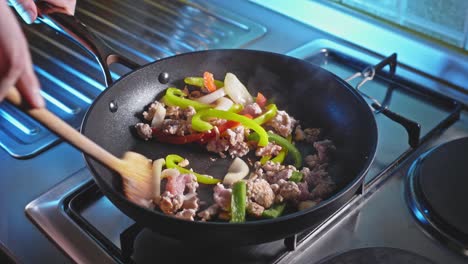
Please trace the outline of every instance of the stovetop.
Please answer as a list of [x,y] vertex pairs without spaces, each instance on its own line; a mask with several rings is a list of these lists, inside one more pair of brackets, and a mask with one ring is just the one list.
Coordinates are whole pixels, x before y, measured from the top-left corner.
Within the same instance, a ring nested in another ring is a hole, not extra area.
[[[413,149],[408,143],[408,133],[402,126],[380,113],[375,115],[379,131],[377,155],[365,180],[362,192],[355,195],[353,199],[336,213],[298,236],[296,250],[290,251],[294,240],[279,241],[253,246],[228,249],[210,249],[210,256],[206,258],[206,249],[181,250],[187,246],[144,230],[137,236],[132,259],[138,263],[162,261],[172,263],[204,257],[209,262],[219,261],[219,257],[238,263],[315,263],[325,258],[356,248],[387,247],[405,250],[422,256],[436,263],[465,263],[467,258],[431,238],[416,222],[405,201],[404,190],[407,169],[414,159],[430,147],[460,137],[468,136],[468,118],[461,105],[442,95],[448,95],[464,102],[462,89],[416,69],[413,60],[410,65],[404,62],[398,67],[396,77],[391,77],[388,71],[381,72],[375,80],[365,84],[361,89],[364,93],[386,103],[391,111],[421,125],[419,146]],[[67,262],[71,259],[83,263],[109,263],[122,261],[120,234],[134,223],[100,194],[84,164],[81,154],[68,145],[49,139],[48,145],[37,148],[24,147],[28,142],[17,140],[24,155],[22,160],[13,158],[7,153],[0,153],[3,187],[0,197],[0,209],[8,214],[0,218],[0,243],[21,262],[34,262],[39,256],[46,262]],[[390,45],[381,50],[375,49],[371,51],[322,32],[247,1],[240,1],[230,5],[215,1],[197,1],[195,5],[184,6],[182,1],[169,8],[158,6],[152,1],[145,1],[144,5],[169,11],[176,7],[187,12],[179,22],[191,25],[190,18],[201,21],[196,15],[217,14],[222,20],[213,22],[215,26],[198,32],[208,32],[208,39],[225,31],[231,32],[231,42],[199,48],[240,47],[268,50],[287,54],[318,64],[343,78],[376,63],[386,56]],[[64,77],[57,73],[59,66],[74,77],[67,91],[81,86],[81,81],[86,89],[98,95],[102,80],[97,71],[73,61],[87,55],[68,44],[67,40],[53,34],[40,37],[40,29],[26,29],[36,42],[31,51],[42,58],[36,68],[39,74],[56,85],[60,85],[56,77]],[[102,8],[100,2],[88,0],[81,5],[76,14],[86,17],[104,35],[113,27],[112,37],[140,52],[134,58],[150,60],[170,55],[170,53],[152,53],[141,44],[116,37],[121,32],[153,36],[154,30],[149,28],[131,31],[132,27],[123,29],[109,22],[123,16],[117,12],[131,8],[124,3],[115,3],[116,9],[106,19],[96,14],[86,13],[90,7]],[[40,38],[53,39],[54,46],[61,45],[60,52],[74,55],[59,55],[40,42]],[[56,66],[46,60],[53,56],[69,63]],[[75,127],[79,118],[73,115],[64,115]],[[408,63],[408,57],[401,54],[396,46],[399,59]],[[139,23],[149,23],[141,17],[132,17]],[[116,77],[124,73],[121,69],[113,69]],[[21,128],[21,123],[12,123],[10,117],[9,123]],[[5,126],[0,123],[1,131],[6,132]],[[447,61],[455,53],[449,51]],[[179,35],[192,37],[188,32]],[[167,20],[156,18],[167,24]],[[54,137],[46,134],[43,138]]]

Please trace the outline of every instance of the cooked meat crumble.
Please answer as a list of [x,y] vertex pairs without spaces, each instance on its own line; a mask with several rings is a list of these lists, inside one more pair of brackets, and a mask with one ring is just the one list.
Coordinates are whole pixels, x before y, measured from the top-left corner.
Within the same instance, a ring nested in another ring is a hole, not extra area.
[[[286,206],[286,213],[292,209],[302,210],[315,205],[335,191],[336,185],[327,171],[332,160],[336,148],[332,141],[324,138],[319,128],[302,128],[300,122],[283,110],[277,110],[277,105],[265,105],[270,103],[265,96],[254,98],[248,92],[238,91],[243,103],[229,91],[226,79],[224,88],[219,88],[220,82],[209,78],[210,73],[205,73],[203,77],[186,80],[185,89],[169,88],[161,100],[152,102],[141,114],[141,123],[135,124],[135,130],[139,137],[145,140],[153,139],[166,144],[200,144],[210,152],[216,153],[223,158],[229,156],[233,158],[246,156],[252,149],[252,154],[247,158],[248,164],[231,164],[223,184],[203,175],[191,171],[189,161],[173,153],[166,157],[166,169],[154,175],[154,193],[142,198],[135,192],[136,188],[125,182],[124,191],[128,199],[144,207],[153,208],[157,205],[163,213],[190,221],[198,220],[202,221],[217,220],[245,221],[243,216],[237,216],[236,195],[241,195],[235,184],[239,179],[246,182],[246,214],[255,217],[276,217],[264,212],[273,206],[281,204]],[[210,202],[200,200],[198,194],[199,180],[201,184],[211,184]],[[265,143],[268,136],[268,145],[255,142],[252,131]],[[178,168],[171,168],[169,158],[176,158]],[[197,119],[192,120],[197,113],[194,107],[200,109]],[[208,122],[211,126],[206,126],[199,121]],[[294,163],[303,165],[296,167],[288,164]],[[211,131],[203,128],[203,126],[212,127]],[[155,163],[155,169],[162,163]],[[220,179],[222,175],[212,175]],[[211,162],[218,159],[210,157]],[[275,138],[280,135],[284,140]],[[265,121],[264,115],[270,120]],[[250,174],[249,179],[244,178]],[[277,134],[272,135],[264,132]]]
[[290,135],[296,122],[294,118],[290,116],[284,111],[279,110],[278,112],[277,110],[277,115],[267,122],[267,125],[272,127],[278,134],[284,137],[286,137]]
[[274,193],[269,184],[266,180],[257,178],[247,180],[247,211],[255,216],[260,217],[264,210],[268,208],[273,204],[274,200]]

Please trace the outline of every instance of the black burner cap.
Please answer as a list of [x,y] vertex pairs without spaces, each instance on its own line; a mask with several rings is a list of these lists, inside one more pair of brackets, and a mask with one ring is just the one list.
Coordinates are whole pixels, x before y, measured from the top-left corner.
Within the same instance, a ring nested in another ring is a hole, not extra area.
[[364,263],[387,264],[403,263],[412,264],[433,264],[433,262],[422,256],[411,252],[400,249],[383,247],[371,247],[369,248],[362,248],[350,250],[340,254],[325,258],[325,259],[319,262],[319,264],[360,264]]
[[421,213],[435,228],[435,229],[444,233],[458,242],[468,246],[468,138],[462,138],[444,144],[432,149],[423,155],[415,162],[410,170],[410,181],[412,181],[414,201],[419,208]]

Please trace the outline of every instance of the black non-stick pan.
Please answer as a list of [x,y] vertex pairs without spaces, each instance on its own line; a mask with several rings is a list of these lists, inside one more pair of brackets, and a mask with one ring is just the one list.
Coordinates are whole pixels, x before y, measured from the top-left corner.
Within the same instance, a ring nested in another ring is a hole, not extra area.
[[302,60],[274,53],[250,50],[211,50],[182,54],[160,60],[138,68],[113,83],[107,64],[114,62],[122,62],[129,67],[135,67],[135,64],[115,53],[86,30],[75,18],[62,15],[43,16],[43,21],[69,34],[97,57],[104,71],[108,87],[94,102],[89,109],[83,122],[81,132],[118,157],[130,150],[140,153],[152,159],[162,158],[169,154],[177,154],[188,159],[196,171],[222,177],[226,172],[231,159],[209,159],[217,156],[196,145],[172,145],[151,141],[144,141],[135,135],[132,127],[141,120],[141,111],[149,104],[156,99],[169,87],[183,87],[183,79],[188,76],[200,76],[207,70],[222,79],[227,72],[233,72],[248,88],[253,95],[259,91],[276,102],[279,108],[285,110],[301,122],[304,127],[321,127],[327,137],[333,141],[337,148],[330,171],[332,178],[337,182],[338,190],[328,199],[311,208],[282,216],[275,219],[250,221],[237,224],[225,222],[191,222],[166,215],[158,211],[141,207],[127,200],[122,191],[122,182],[120,176],[86,155],[84,157],[100,189],[120,210],[141,225],[161,234],[181,240],[202,243],[234,244],[239,245],[266,242],[288,237],[313,226],[345,204],[358,191],[375,154],[377,139],[377,130],[374,116],[368,105],[356,91],[344,81],[326,70]]

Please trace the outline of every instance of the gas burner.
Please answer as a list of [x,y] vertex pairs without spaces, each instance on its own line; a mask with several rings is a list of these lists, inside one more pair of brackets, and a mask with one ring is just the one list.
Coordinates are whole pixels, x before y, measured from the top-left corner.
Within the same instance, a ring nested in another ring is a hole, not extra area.
[[380,247],[372,247],[368,248],[362,248],[350,250],[340,254],[331,256],[326,258],[318,264],[340,264],[344,263],[351,264],[366,263],[385,264],[402,263],[425,264],[430,264],[434,263],[422,256],[411,252],[399,249],[394,248]]
[[465,154],[468,149],[468,138],[461,138],[431,149],[422,155],[413,163],[408,172],[407,197],[408,204],[412,212],[416,219],[420,224],[431,236],[452,248],[468,256],[468,214],[468,210],[465,209],[468,198],[467,185],[468,187],[468,177],[466,177],[466,171],[468,171],[468,156]]

